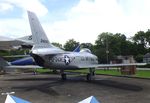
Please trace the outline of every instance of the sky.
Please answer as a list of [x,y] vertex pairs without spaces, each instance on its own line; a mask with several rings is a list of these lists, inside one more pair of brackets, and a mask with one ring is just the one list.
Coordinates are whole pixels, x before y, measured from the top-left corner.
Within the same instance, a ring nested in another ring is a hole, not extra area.
[[150,0],[0,0],[0,36],[15,38],[24,36],[31,35],[31,32],[28,20],[27,11],[28,10],[36,13],[51,43],[52,42],[57,42],[63,44],[69,39],[73,39],[81,43],[87,43],[85,42],[94,43],[98,35],[103,32],[120,33],[125,34],[129,38],[139,31],[147,31],[150,27]]

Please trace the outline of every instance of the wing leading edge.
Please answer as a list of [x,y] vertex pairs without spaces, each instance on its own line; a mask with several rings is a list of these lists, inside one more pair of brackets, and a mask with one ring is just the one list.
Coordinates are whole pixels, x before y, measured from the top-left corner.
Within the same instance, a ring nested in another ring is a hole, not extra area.
[[10,66],[5,66],[4,69],[34,69],[43,68],[43,67],[35,65],[25,65],[21,66],[15,65],[8,65]]
[[145,63],[129,63],[127,64],[100,64],[86,65],[81,65],[77,67],[82,68],[94,68],[98,69],[99,68],[112,67],[117,67],[130,66],[142,66],[147,64]]

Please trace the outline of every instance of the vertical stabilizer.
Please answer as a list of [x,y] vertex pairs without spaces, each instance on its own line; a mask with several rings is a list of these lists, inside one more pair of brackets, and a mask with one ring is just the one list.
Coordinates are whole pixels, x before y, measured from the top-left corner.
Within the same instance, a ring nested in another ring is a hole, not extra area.
[[80,52],[80,45],[78,45],[73,52]]
[[32,38],[35,45],[34,44],[34,48],[39,47],[37,48],[41,48],[52,47],[43,29],[36,15],[32,12],[28,11],[28,16],[31,29],[32,34]]

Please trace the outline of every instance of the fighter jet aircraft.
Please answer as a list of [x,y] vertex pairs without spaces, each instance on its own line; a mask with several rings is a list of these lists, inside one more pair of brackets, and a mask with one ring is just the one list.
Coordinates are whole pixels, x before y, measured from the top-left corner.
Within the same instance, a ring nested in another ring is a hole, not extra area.
[[28,11],[28,15],[31,31],[32,33],[32,37],[34,44],[31,50],[31,55],[34,59],[37,65],[41,66],[42,67],[56,69],[60,70],[61,76],[64,81],[66,79],[66,75],[64,71],[64,70],[68,70],[83,69],[87,68],[89,69],[89,73],[87,75],[87,80],[91,81],[96,67],[114,67],[119,66],[117,67],[123,66],[140,65],[145,65],[145,63],[139,63],[121,64],[98,64],[98,60],[96,55],[92,54],[90,50],[86,48],[83,49],[78,52],[71,52],[65,51],[59,48],[52,45],[48,39],[36,15],[32,12]]
[[[25,37],[25,39],[32,40],[33,38],[33,46],[31,51],[31,55],[38,66],[35,65],[19,66],[12,65],[13,63],[18,63],[18,61],[16,62],[16,61],[11,64],[7,63],[2,59],[1,60],[1,65],[2,65],[6,68],[39,68],[43,67],[55,69],[57,70],[58,68],[61,72],[61,76],[64,81],[66,79],[66,75],[64,72],[64,70],[71,70],[89,68],[89,72],[87,75],[87,80],[91,80],[95,70],[95,68],[100,67],[111,67],[122,66],[141,65],[146,65],[143,63],[139,63],[121,64],[98,64],[97,56],[93,55],[90,50],[86,48],[81,50],[78,48],[72,52],[65,51],[59,48],[52,45],[49,41],[38,19],[36,15],[32,12],[28,11],[28,15],[31,29],[32,35],[33,36]],[[29,59],[25,59],[25,61],[28,60],[27,61],[31,59],[29,57]],[[24,63],[24,61],[20,63]]]
[[18,49],[22,47],[23,48],[31,48],[32,44],[33,46],[32,36],[31,35],[29,36],[25,36],[20,38],[16,38],[16,39],[6,37],[0,36],[0,50],[5,50]]
[[[41,67],[36,65],[34,58],[29,55],[12,55],[10,56],[2,56],[5,58],[18,58],[19,56],[19,59],[14,60],[10,62],[9,62],[5,60],[1,57],[0,58],[1,66],[0,64],[1,69],[0,67],[0,72],[4,72],[3,73],[7,71],[13,71],[9,69],[14,69],[12,70],[16,69],[29,70],[34,70],[39,68],[43,68]],[[80,50],[80,45],[79,45],[72,51],[75,52],[79,52]],[[32,41],[32,36],[27,36],[22,38],[25,39],[23,38],[28,39],[28,37],[31,38]],[[56,72],[55,68],[53,71],[54,72]],[[8,69],[10,70],[7,70]]]

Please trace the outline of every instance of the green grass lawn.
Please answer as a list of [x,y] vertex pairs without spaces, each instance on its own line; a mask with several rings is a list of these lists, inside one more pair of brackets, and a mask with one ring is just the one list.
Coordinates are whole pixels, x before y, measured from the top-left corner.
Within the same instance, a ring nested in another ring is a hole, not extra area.
[[41,73],[50,73],[52,71],[49,69],[36,69],[36,72]]
[[121,72],[117,70],[106,70],[100,69],[102,70],[96,70],[96,74],[102,74],[115,75],[121,75]]
[[[123,75],[122,75],[120,71],[116,69],[112,69],[108,70],[100,69],[101,70],[96,70],[96,72],[94,73],[99,74],[105,74],[110,75],[121,76],[125,76]],[[150,78],[150,70],[137,70],[135,75],[130,75],[133,77],[149,78]],[[46,69],[37,69],[37,72],[42,73],[52,73],[52,70]],[[88,73],[88,69],[85,69],[81,70],[66,70],[69,72],[75,72]]]
[[135,76],[137,77],[150,78],[150,70],[139,70],[137,71]]
[[[130,75],[133,77],[137,77],[146,78],[150,78],[150,70],[137,70],[135,75]],[[117,70],[97,70],[96,73],[99,74],[104,74],[113,75],[122,76],[121,72]]]

